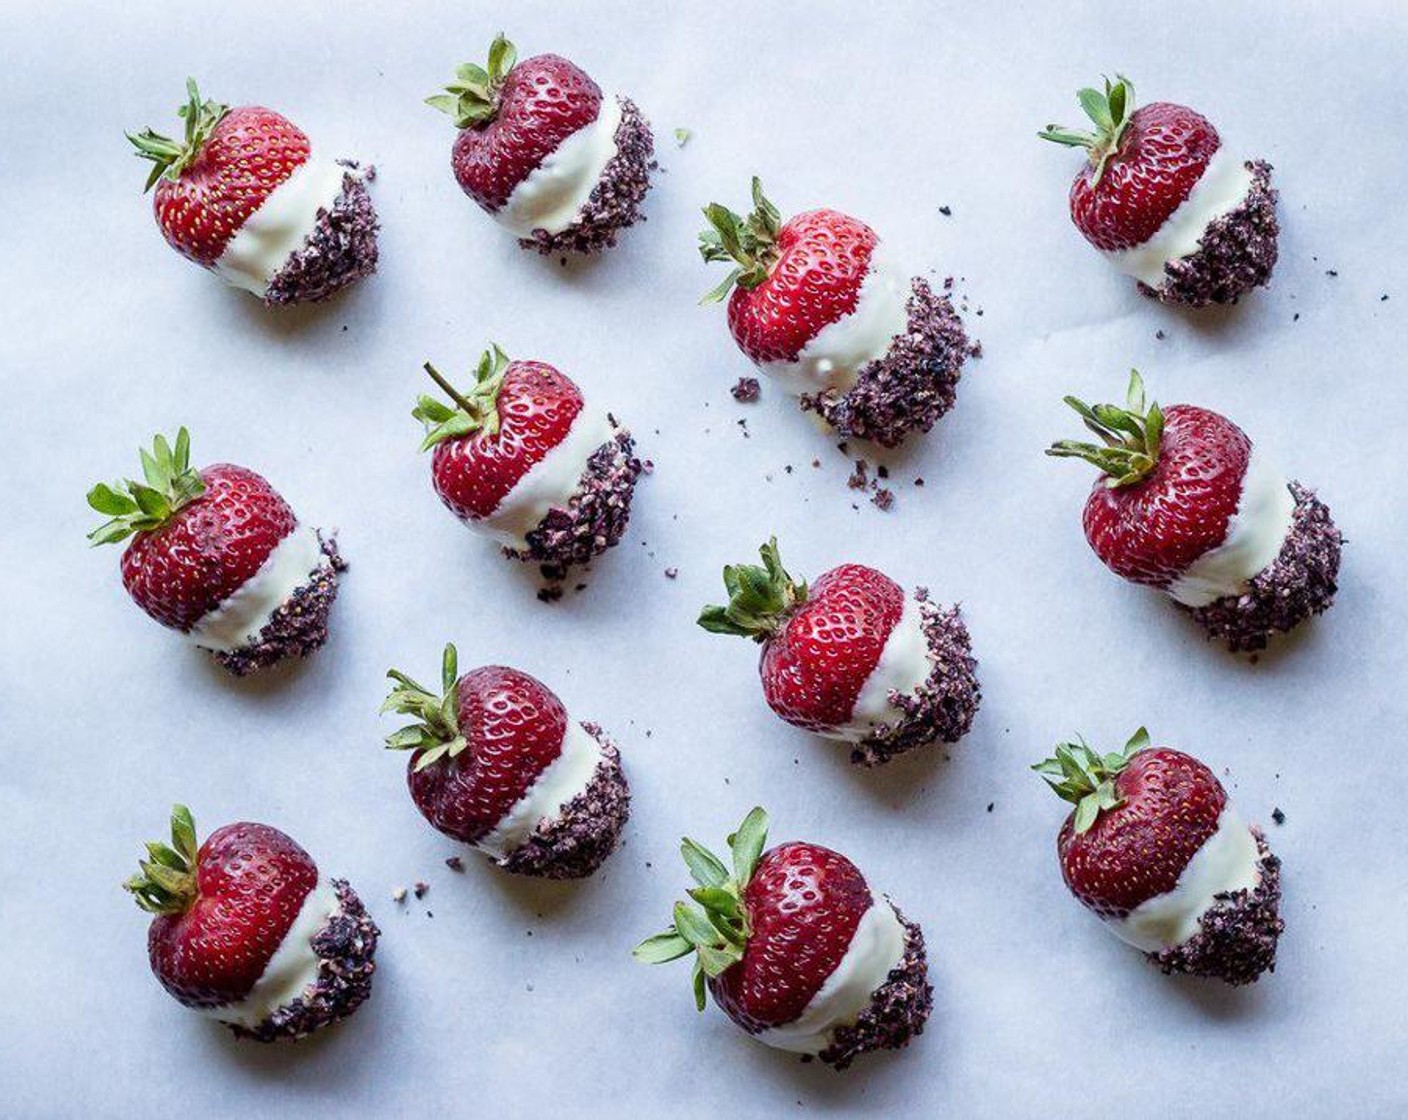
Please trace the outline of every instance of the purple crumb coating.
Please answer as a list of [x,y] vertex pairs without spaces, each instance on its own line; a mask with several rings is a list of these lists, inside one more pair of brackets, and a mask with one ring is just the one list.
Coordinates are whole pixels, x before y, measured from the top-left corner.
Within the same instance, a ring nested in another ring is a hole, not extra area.
[[915,276],[908,305],[908,331],[895,337],[885,355],[861,368],[855,385],[843,394],[834,389],[799,397],[801,409],[816,412],[842,436],[869,440],[886,447],[897,447],[911,430],[928,431],[955,403],[955,391],[965,360],[974,350],[948,294],[936,294],[926,280]]
[[922,1032],[932,1008],[933,990],[927,979],[927,963],[924,939],[919,925],[909,922],[887,898],[883,904],[890,905],[906,931],[905,954],[882,985],[873,992],[870,1003],[854,1024],[835,1029],[830,1046],[817,1055],[820,1060],[839,1071],[847,1068],[855,1058],[865,1053],[881,1049],[901,1049]]
[[650,172],[653,166],[654,143],[648,122],[630,98],[618,97],[622,115],[615,134],[616,154],[606,165],[598,182],[572,225],[556,235],[537,229],[531,237],[519,239],[520,246],[547,255],[562,253],[592,254],[615,245],[619,232],[642,220],[641,204],[650,187]]
[[541,821],[523,845],[494,862],[506,870],[514,873],[555,880],[584,878],[594,873],[618,845],[621,833],[629,814],[630,792],[621,764],[618,750],[597,725],[582,722],[582,728],[600,744],[604,756],[587,788],[565,805],[559,816]]
[[1334,601],[1343,540],[1326,507],[1309,489],[1294,481],[1288,484],[1296,501],[1291,528],[1277,558],[1252,580],[1243,594],[1226,596],[1190,612],[1211,638],[1224,640],[1233,652],[1260,650],[1273,633],[1288,631],[1312,615],[1325,611]]
[[1167,303],[1199,308],[1211,303],[1230,304],[1253,288],[1267,284],[1277,259],[1279,226],[1276,214],[1277,193],[1270,185],[1271,165],[1263,160],[1244,164],[1253,174],[1253,183],[1246,198],[1232,211],[1210,223],[1200,239],[1198,251],[1165,264],[1165,278],[1156,290],[1141,282],[1138,288],[1146,295]]
[[341,161],[350,170],[344,175],[342,191],[331,211],[320,210],[316,226],[302,248],[291,254],[282,268],[271,280],[264,296],[265,303],[269,306],[325,300],[350,283],[374,272],[378,261],[377,231],[378,221],[366,183],[376,176],[370,167],[364,175],[354,174],[358,164]]
[[740,377],[730,391],[736,402],[743,403],[753,403],[759,399],[761,390],[759,379],[752,377]]
[[1260,881],[1255,888],[1217,894],[1215,903],[1200,919],[1200,931],[1181,945],[1146,955],[1167,974],[1179,973],[1216,978],[1235,986],[1253,983],[1265,972],[1274,971],[1278,939],[1285,926],[1279,914],[1280,888],[1280,859],[1271,853],[1260,830],[1253,827],[1259,856]]
[[347,564],[341,559],[334,537],[325,538],[318,532],[320,545],[327,562],[321,563],[311,572],[309,581],[298,588],[275,612],[252,642],[234,651],[208,651],[214,660],[232,674],[242,677],[293,656],[304,657],[320,648],[328,638],[328,616],[338,591],[339,573],[346,570]]
[[346,880],[334,879],[332,883],[341,908],[312,939],[311,945],[319,960],[317,980],[297,997],[273,1011],[267,1019],[252,1028],[226,1023],[237,1037],[268,1043],[283,1039],[297,1039],[349,1016],[369,997],[375,970],[374,956],[380,931]]
[[567,507],[554,507],[525,538],[527,547],[522,549],[505,548],[506,554],[519,560],[544,564],[560,579],[569,566],[584,564],[616,544],[627,527],[635,483],[642,469],[641,461],[634,456],[634,442],[629,432],[623,429],[593,453]]
[[931,668],[928,678],[911,694],[892,691],[889,701],[902,713],[896,726],[883,728],[854,746],[850,761],[868,767],[878,766],[909,750],[937,741],[956,743],[969,729],[981,702],[981,690],[976,674],[977,662],[972,655],[971,640],[958,607],[940,608],[929,601],[927,589],[920,587],[914,592],[922,613],[922,625],[928,643]]

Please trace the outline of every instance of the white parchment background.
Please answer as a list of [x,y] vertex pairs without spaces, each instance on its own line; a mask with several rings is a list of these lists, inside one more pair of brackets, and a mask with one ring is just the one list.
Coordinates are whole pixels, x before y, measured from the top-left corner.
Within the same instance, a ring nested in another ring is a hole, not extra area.
[[[1392,1115],[1405,1109],[1405,747],[1404,252],[1406,11],[1400,3],[633,5],[304,3],[227,5],[12,3],[0,14],[0,280],[4,461],[0,962],[0,1112],[8,1116],[189,1116]],[[959,276],[987,355],[965,375],[956,412],[894,465],[895,509],[853,508],[845,458],[774,392],[743,408],[726,391],[745,369],[717,311],[695,306],[714,279],[692,248],[703,202],[741,204],[754,171],[785,212],[827,203],[867,218],[916,267]],[[1109,399],[1136,364],[1165,403],[1187,399],[1223,410],[1329,501],[1349,540],[1338,606],[1255,666],[1210,648],[1168,605],[1107,575],[1085,547],[1078,518],[1089,474],[1039,452],[1075,427],[1061,394]],[[754,1045],[714,1011],[694,1014],[684,971],[633,965],[628,947],[663,921],[685,878],[673,848],[683,830],[714,843],[755,801],[772,809],[776,838],[809,837],[845,850],[927,930],[937,1010],[918,1044],[839,1076]],[[1140,725],[1212,763],[1252,819],[1287,814],[1270,839],[1285,860],[1285,932],[1277,972],[1247,992],[1159,976],[1066,896],[1051,849],[1063,809],[1026,766],[1077,729],[1108,745]],[[145,920],[117,886],[180,798],[205,830],[241,817],[279,824],[360,890],[385,931],[374,998],[346,1027],[297,1048],[243,1046],[164,996],[145,966]],[[514,882],[474,862],[458,877],[441,864],[456,848],[424,825],[404,791],[401,760],[379,750],[384,669],[430,674],[448,637],[468,664],[504,660],[540,675],[621,741],[637,799],[625,849],[596,880],[574,888]],[[775,721],[760,701],[752,648],[694,627],[726,561],[746,559],[771,531],[799,575],[854,558],[964,603],[981,661],[984,708],[952,759],[909,758],[880,773],[853,772],[834,749]],[[136,445],[185,422],[201,462],[233,459],[266,473],[311,523],[339,527],[349,570],[328,648],[308,664],[261,681],[233,683],[147,619],[121,593],[116,550],[89,550],[86,487],[136,467]],[[560,605],[539,605],[532,582],[459,526],[433,498],[410,409],[424,358],[463,372],[488,339],[558,364],[631,423],[658,469],[641,487],[628,538]],[[177,258],[157,235],[123,129],[171,127],[188,71],[212,97],[278,106],[331,151],[375,161],[383,264],[377,277],[327,307],[273,315]],[[1075,87],[1119,67],[1146,99],[1181,99],[1212,116],[1229,144],[1273,162],[1282,196],[1282,258],[1272,287],[1233,310],[1187,316],[1146,302],[1084,245],[1064,213],[1077,157],[1033,137],[1048,120],[1076,123]],[[637,100],[656,125],[662,166],[643,226],[604,261],[571,270],[522,254],[461,195],[447,170],[452,128],[419,102],[503,25],[526,54],[555,49]],[[426,900],[398,909],[389,893],[423,878]]]

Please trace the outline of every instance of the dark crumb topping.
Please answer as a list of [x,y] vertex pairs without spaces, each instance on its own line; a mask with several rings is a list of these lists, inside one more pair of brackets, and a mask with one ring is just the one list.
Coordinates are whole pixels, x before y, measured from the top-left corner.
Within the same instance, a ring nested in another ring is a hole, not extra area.
[[337,595],[339,575],[347,566],[340,556],[334,537],[324,538],[319,531],[320,546],[326,560],[312,571],[308,582],[297,588],[286,602],[280,606],[251,643],[234,651],[208,651],[214,660],[236,676],[244,676],[293,656],[304,657],[323,646],[328,636],[328,616]]
[[615,134],[617,152],[606,165],[599,181],[581,210],[575,223],[556,235],[537,229],[532,237],[519,239],[520,246],[547,255],[566,252],[589,254],[614,246],[620,231],[642,220],[641,205],[650,185],[654,143],[648,122],[629,98],[617,97],[623,113]]
[[284,266],[270,281],[263,300],[269,306],[324,300],[351,283],[374,272],[378,261],[377,233],[378,221],[366,183],[375,178],[375,170],[369,167],[363,176],[356,173],[358,164],[342,161],[349,170],[344,176],[342,191],[331,211],[320,210],[315,228],[300,249],[291,254]]
[[374,956],[380,932],[345,879],[334,879],[332,884],[339,901],[339,910],[312,939],[311,945],[319,961],[317,981],[291,1001],[278,1008],[265,1020],[252,1029],[228,1023],[235,1036],[267,1043],[282,1039],[296,1039],[350,1015],[369,997],[375,970]]
[[912,694],[891,690],[889,702],[899,710],[898,722],[855,744],[850,761],[868,767],[878,766],[909,750],[937,741],[956,743],[969,729],[981,702],[981,690],[976,674],[977,662],[971,651],[971,640],[958,607],[940,608],[929,601],[927,589],[920,587],[914,592],[922,614],[923,630],[928,643],[931,668],[928,678]]
[[1183,973],[1220,979],[1235,986],[1253,983],[1265,972],[1274,971],[1277,942],[1285,924],[1279,915],[1281,861],[1271,853],[1260,830],[1253,827],[1259,855],[1260,883],[1254,888],[1218,894],[1214,905],[1200,919],[1201,931],[1181,945],[1146,956],[1166,974]]
[[927,432],[955,403],[955,393],[965,359],[978,353],[971,344],[948,294],[936,294],[926,280],[915,276],[908,305],[908,331],[895,337],[885,355],[863,367],[853,388],[841,394],[834,389],[799,397],[801,409],[816,412],[841,435],[869,440],[886,447],[896,447],[910,431]]
[[932,1008],[932,987],[928,981],[925,943],[920,927],[910,921],[886,898],[882,904],[890,905],[906,930],[905,953],[898,965],[889,973],[886,980],[872,995],[870,1003],[853,1025],[841,1027],[834,1031],[831,1045],[817,1056],[838,1071],[846,1069],[857,1056],[874,1050],[902,1048],[922,1032]]
[[596,724],[582,723],[582,728],[600,744],[603,756],[588,787],[568,803],[557,818],[543,820],[522,846],[495,862],[510,872],[550,879],[579,879],[593,874],[617,846],[629,813],[630,792],[617,749]]
[[1291,528],[1276,560],[1252,580],[1244,594],[1224,597],[1203,607],[1190,610],[1194,619],[1206,630],[1209,638],[1224,640],[1233,652],[1262,650],[1273,633],[1289,631],[1310,616],[1324,611],[1334,602],[1342,549],[1342,536],[1332,520],[1328,508],[1312,492],[1297,482],[1289,484],[1296,503]]
[[1165,278],[1156,290],[1139,282],[1140,292],[1166,303],[1197,307],[1213,303],[1236,303],[1241,295],[1268,282],[1277,260],[1279,227],[1276,212],[1277,193],[1270,185],[1271,165],[1263,160],[1245,163],[1254,176],[1247,198],[1234,210],[1209,224],[1193,254],[1165,264]]
[[562,579],[569,566],[585,564],[617,543],[627,527],[635,484],[643,465],[634,455],[634,443],[629,431],[619,430],[615,437],[594,452],[567,507],[553,507],[536,528],[526,535],[526,549],[504,548],[508,555],[519,560],[542,564],[551,578]]
[[760,381],[754,377],[740,377],[730,391],[735,401],[742,403],[754,403],[760,398]]

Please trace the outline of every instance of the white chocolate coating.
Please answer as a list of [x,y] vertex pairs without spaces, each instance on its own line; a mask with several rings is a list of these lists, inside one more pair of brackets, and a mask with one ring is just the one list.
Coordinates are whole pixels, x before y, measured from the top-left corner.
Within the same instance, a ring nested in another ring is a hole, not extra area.
[[196,645],[207,650],[226,652],[238,650],[253,641],[283,603],[301,586],[308,582],[315,569],[330,563],[314,530],[299,524],[277,544],[258,571],[218,606],[198,620],[186,636]]
[[603,93],[597,117],[569,136],[514,188],[506,202],[493,215],[500,224],[518,237],[529,237],[539,228],[554,236],[575,223],[608,164],[617,154],[616,134],[622,115],[620,103],[615,96]]
[[887,638],[878,662],[859,692],[849,722],[822,733],[825,737],[853,743],[870,736],[881,723],[893,727],[904,716],[903,711],[888,701],[892,689],[904,694],[912,693],[925,682],[931,670],[928,641],[923,628],[923,616],[917,599],[911,595],[906,597],[902,614]]
[[578,723],[569,719],[559,756],[550,763],[490,833],[476,843],[476,847],[497,858],[503,858],[521,846],[542,821],[557,819],[567,804],[587,789],[603,759],[600,743]]

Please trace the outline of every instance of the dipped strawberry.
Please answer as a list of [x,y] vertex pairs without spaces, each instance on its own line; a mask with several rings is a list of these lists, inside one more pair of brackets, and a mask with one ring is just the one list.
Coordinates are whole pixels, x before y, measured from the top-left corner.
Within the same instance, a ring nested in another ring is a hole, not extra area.
[[141,157],[154,164],[146,189],[156,186],[153,211],[166,241],[178,252],[271,305],[321,300],[376,270],[378,221],[366,185],[374,174],[350,162],[315,154],[309,138],[281,114],[259,106],[231,107],[201,98],[194,81],[187,79],[188,102],[178,110],[185,126],[183,139],[171,139],[148,129],[128,137]]
[[1064,879],[1071,892],[1121,939],[1141,950],[1165,972],[1215,977],[1234,985],[1249,984],[1274,967],[1277,942],[1284,924],[1279,916],[1280,861],[1270,853],[1261,830],[1246,823],[1228,802],[1226,791],[1209,768],[1193,757],[1171,749],[1151,747],[1148,733],[1141,727],[1122,750],[1100,755],[1083,741],[1058,745],[1053,756],[1034,766],[1058,795],[1076,806],[1059,832],[1057,848]]
[[629,811],[629,790],[617,749],[597,725],[571,720],[560,700],[547,686],[524,672],[501,666],[486,666],[458,676],[456,647],[447,644],[442,661],[442,694],[437,695],[394,669],[387,674],[395,684],[381,711],[414,716],[415,721],[386,738],[389,749],[412,751],[407,774],[411,796],[421,813],[436,829],[485,853],[495,864],[511,872],[551,879],[576,879],[591,875],[616,848]]
[[895,447],[910,431],[926,432],[952,407],[964,360],[973,351],[948,295],[935,293],[924,278],[907,279],[867,224],[834,210],[822,209],[798,214],[784,223],[755,176],[752,182],[754,210],[746,219],[717,203],[704,209],[709,225],[700,236],[700,252],[706,262],[723,261],[733,266],[725,280],[705,297],[705,303],[728,299],[728,324],[739,349],[761,370],[798,398],[801,409],[816,413],[837,433]]
[[1087,150],[1088,160],[1070,188],[1070,212],[1077,229],[1121,271],[1137,280],[1143,293],[1168,303],[1199,307],[1212,303],[1235,303],[1240,295],[1267,283],[1278,257],[1276,195],[1270,184],[1271,164],[1261,160],[1245,160],[1225,149],[1217,130],[1204,116],[1182,105],[1159,101],[1135,110],[1132,84],[1123,77],[1099,90],[1082,88],[1077,99],[1096,127],[1091,133],[1050,125],[1039,134],[1043,139]]
[[536,361],[511,361],[496,345],[480,357],[473,386],[461,392],[427,362],[424,369],[449,398],[451,405],[422,394],[412,414],[428,426],[421,450],[433,449],[432,482],[445,505],[469,526],[499,542],[510,557],[542,564],[555,576],[570,565],[585,563],[618,542],[627,526],[634,487],[641,470],[630,433],[618,425],[611,414],[590,404],[576,384],[552,366]]
[[876,569],[849,563],[826,572],[811,586],[793,579],[782,566],[775,537],[759,550],[764,564],[728,566],[723,570],[729,603],[705,607],[697,622],[708,631],[752,638],[762,645],[760,671],[765,698],[775,713],[791,724],[852,745],[851,761],[868,766],[885,763],[900,753],[935,741],[956,742],[969,730],[981,697],[969,635],[958,607],[935,606],[923,587],[908,596],[901,586]]
[[672,927],[636,946],[635,957],[645,963],[662,963],[693,955],[696,1007],[704,1011],[706,987],[716,1003],[740,1028],[767,1045],[819,1059],[839,1070],[867,1051],[901,1048],[922,1032],[932,1006],[923,933],[884,896],[873,892],[860,870],[847,857],[817,844],[786,842],[765,852],[768,818],[762,808],[754,808],[729,840],[730,858],[725,862],[686,837],[680,851],[697,886],[688,891],[691,900],[676,903]]
[[1217,413],[1186,404],[1163,409],[1146,401],[1142,379],[1133,372],[1124,409],[1108,403],[1091,407],[1073,397],[1064,398],[1101,442],[1058,441],[1046,454],[1084,459],[1102,471],[1085,505],[1084,530],[1092,549],[1110,569],[1127,580],[1159,588],[1189,611],[1210,637],[1224,640],[1233,651],[1263,649],[1272,634],[1285,631],[1331,606],[1336,590],[1342,540],[1325,504],[1299,482],[1286,480],[1237,425]]
[[218,828],[199,846],[190,810],[177,804],[171,816],[171,846],[150,842],[140,872],[123,884],[143,910],[153,914],[147,941],[152,972],[176,1000],[229,1026],[237,1036],[264,1042],[298,1038],[350,1015],[370,996],[379,931],[347,881],[325,877],[307,852],[284,833],[267,825],[244,822]]
[[345,568],[333,538],[300,523],[291,508],[263,477],[243,467],[221,463],[198,470],[189,467],[190,434],[182,427],[173,446],[158,434],[152,452],[141,451],[144,480],[97,485],[87,494],[90,507],[111,518],[88,535],[96,546],[130,539],[121,560],[122,581],[134,601],[153,619],[183,634],[239,677],[292,656],[306,656],[326,642],[328,616],[338,589],[338,573]]
[[641,204],[649,188],[653,159],[653,138],[647,121],[629,98],[606,93],[582,70],[560,55],[544,54],[519,61],[514,46],[500,33],[491,44],[486,67],[465,63],[443,92],[427,99],[428,104],[447,113],[459,130],[452,152],[452,169],[463,191],[519,240],[520,245],[547,254],[565,252],[592,254],[615,244],[619,232],[641,220]]

